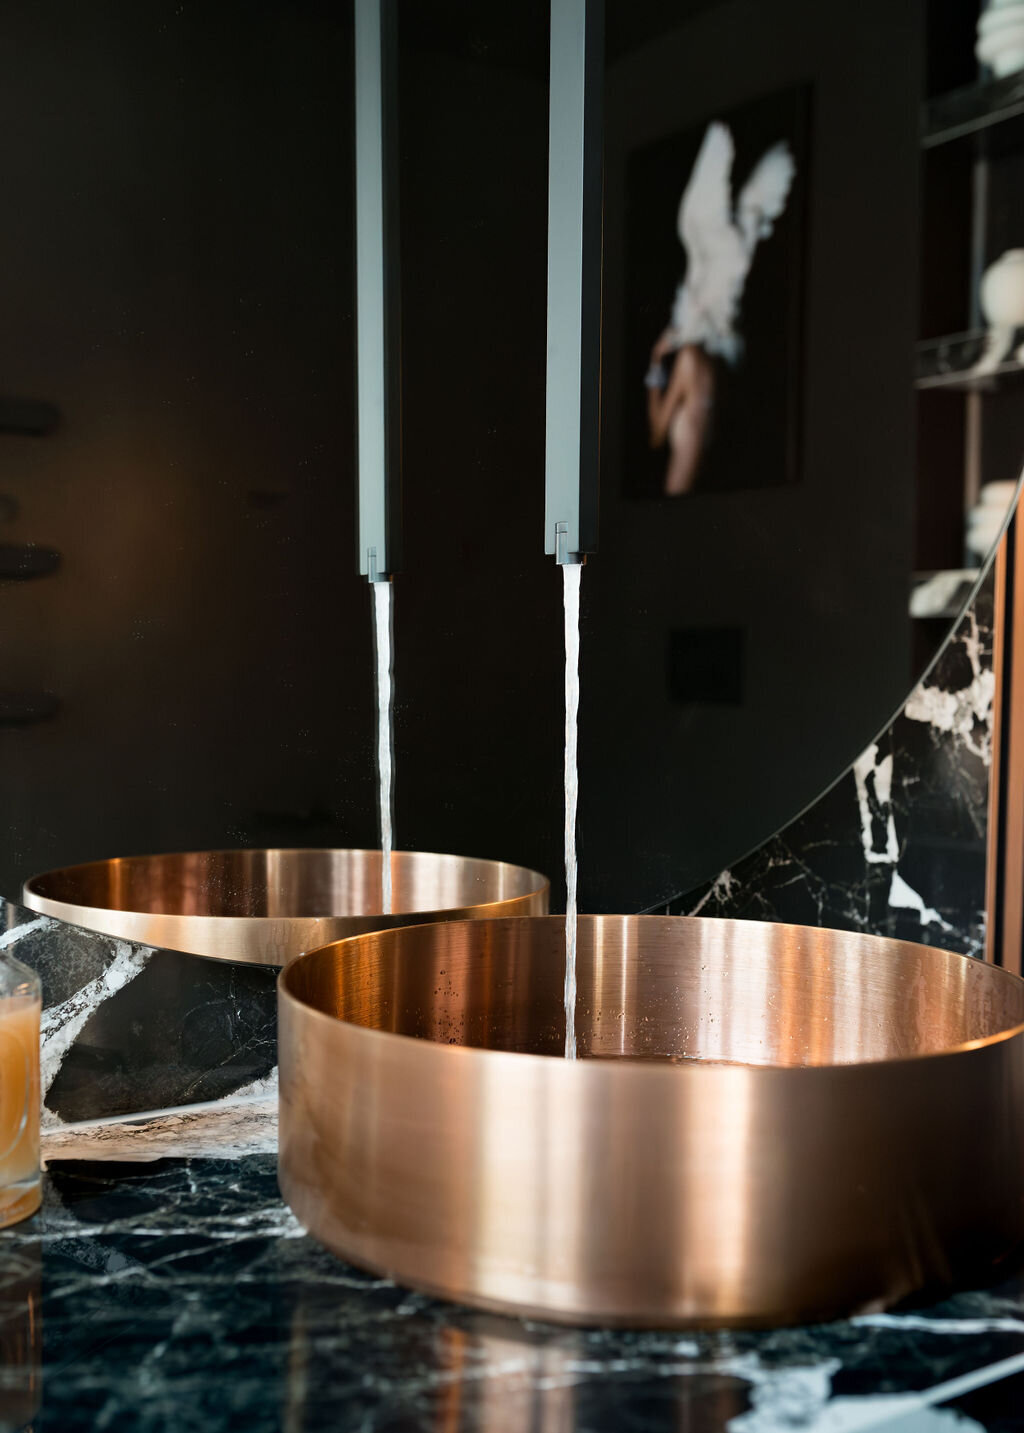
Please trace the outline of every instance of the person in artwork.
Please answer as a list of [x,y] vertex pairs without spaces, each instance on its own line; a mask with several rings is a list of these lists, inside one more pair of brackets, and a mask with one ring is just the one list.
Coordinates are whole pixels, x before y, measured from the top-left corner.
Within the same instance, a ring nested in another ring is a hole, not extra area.
[[653,346],[646,378],[649,435],[652,448],[669,447],[663,490],[667,497],[691,492],[709,436],[715,398],[717,360],[735,366],[743,349],[737,325],[743,291],[757,245],[771,234],[774,223],[783,213],[796,168],[789,146],[781,142],[765,152],[740,194],[733,213],[731,184],[734,144],[729,127],[717,121],[709,125],[679,206],[677,232],[686,254],[686,275],[676,292],[670,322]]

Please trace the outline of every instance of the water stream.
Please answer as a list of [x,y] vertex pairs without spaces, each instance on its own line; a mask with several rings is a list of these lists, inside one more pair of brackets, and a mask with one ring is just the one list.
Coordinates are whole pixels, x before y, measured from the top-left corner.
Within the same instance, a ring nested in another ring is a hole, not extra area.
[[563,563],[562,567],[564,582],[565,668],[564,818],[564,840],[566,883],[566,939],[564,999],[566,1032],[565,1058],[576,1059],[575,1011],[576,1003],[577,880],[576,830],[578,793],[577,747],[579,694],[579,624],[581,564]]
[[393,895],[392,886],[393,808],[392,785],[393,750],[392,711],[393,675],[392,666],[392,583],[388,581],[371,582],[374,599],[374,619],[377,671],[378,771],[380,838],[382,857],[382,913],[389,914],[392,910]]

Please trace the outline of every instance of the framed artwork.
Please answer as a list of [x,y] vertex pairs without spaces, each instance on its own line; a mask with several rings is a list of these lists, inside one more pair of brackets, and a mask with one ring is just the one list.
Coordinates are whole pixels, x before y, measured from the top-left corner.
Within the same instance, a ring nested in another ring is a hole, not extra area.
[[804,227],[810,89],[796,86],[709,118],[705,124],[657,140],[628,156],[626,174],[625,317],[622,376],[624,453],[623,496],[636,499],[679,498],[694,494],[777,487],[798,479]]

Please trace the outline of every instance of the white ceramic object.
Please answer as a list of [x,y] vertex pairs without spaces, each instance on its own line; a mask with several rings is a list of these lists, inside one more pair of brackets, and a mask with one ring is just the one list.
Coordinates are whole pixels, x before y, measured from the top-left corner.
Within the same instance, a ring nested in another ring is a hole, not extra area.
[[1004,78],[1021,71],[1024,67],[1024,41],[1011,47],[1001,50],[990,59],[978,55],[982,62],[988,64],[997,78]]
[[1019,45],[1021,31],[1024,27],[1024,7],[1019,14],[1010,15],[1004,23],[980,30],[976,46],[976,54],[980,57],[987,56],[986,63],[991,63],[998,59],[1000,55],[1010,48]]
[[1008,27],[1006,32],[991,36],[985,36],[978,40],[975,53],[979,61],[989,67],[997,78],[1002,78],[1024,69],[1024,23],[1018,31],[1018,27]]
[[1000,480],[989,482],[983,485],[979,494],[979,506],[986,508],[994,508],[998,510],[1001,516],[1006,512],[1016,491],[1017,483],[1011,480]]
[[977,505],[967,514],[965,541],[967,549],[982,560],[988,555],[1000,534],[1000,530],[1016,491],[1016,483],[998,480],[982,486]]
[[994,328],[1013,328],[1024,326],[1024,249],[1013,249],[1007,251],[986,270],[981,280],[980,295],[982,311],[989,325]]
[[1024,12],[1024,5],[1018,0],[1011,4],[1004,5],[996,9],[991,9],[983,13],[978,23],[978,36],[984,35],[997,34],[1008,26],[1012,26],[1019,23]]
[[976,50],[980,53],[994,54],[1018,42],[1020,29],[1024,28],[1024,9],[1019,12],[1013,12],[989,27],[980,27]]
[[992,0],[980,17],[977,28],[978,34],[975,52],[979,61],[990,68],[997,77],[1004,77],[1024,68],[1024,4],[1019,0]]

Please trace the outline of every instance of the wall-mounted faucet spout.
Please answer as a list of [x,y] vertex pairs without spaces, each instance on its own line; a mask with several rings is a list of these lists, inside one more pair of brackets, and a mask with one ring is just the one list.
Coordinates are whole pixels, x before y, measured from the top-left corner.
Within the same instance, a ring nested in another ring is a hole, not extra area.
[[602,211],[603,0],[551,0],[549,140],[547,374],[545,480],[545,550],[561,564],[576,562],[597,548],[600,420]]
[[387,580],[401,565],[401,395],[398,201],[397,5],[394,0],[355,0],[355,161],[356,203],[358,498],[358,571],[372,582]]
[[398,200],[397,0],[354,0],[356,191],[358,502],[358,566],[372,585],[377,676],[377,750],[382,912],[392,912],[392,854],[394,834],[393,631],[393,595],[389,580],[400,565],[401,511],[401,429],[400,290]]
[[576,834],[578,789],[577,746],[578,741],[580,566],[597,545],[600,415],[601,278],[603,185],[602,180],[603,0],[551,0],[548,227],[548,310],[545,481],[545,549],[562,566],[565,633],[564,839],[566,886],[564,1003],[566,1058],[575,1059],[577,892]]

